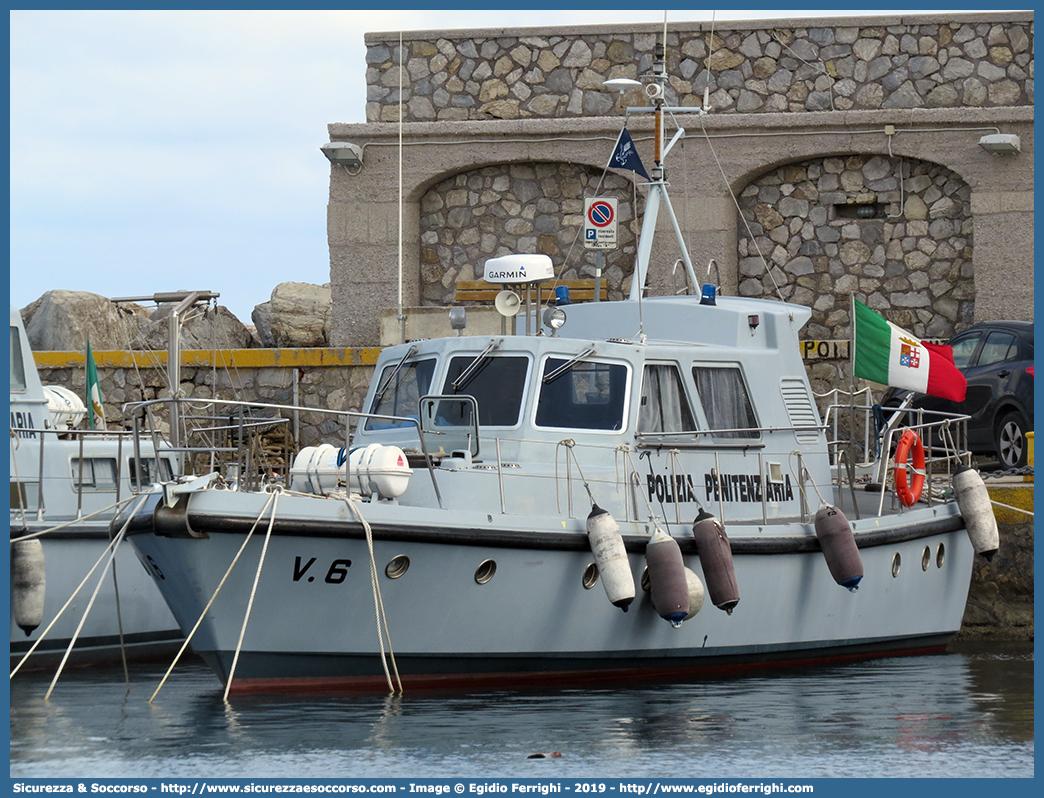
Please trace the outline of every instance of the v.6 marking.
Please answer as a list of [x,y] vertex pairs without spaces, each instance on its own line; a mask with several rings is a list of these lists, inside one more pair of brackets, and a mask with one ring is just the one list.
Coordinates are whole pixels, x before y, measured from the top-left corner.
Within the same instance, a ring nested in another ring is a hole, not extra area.
[[[344,582],[352,563],[350,559],[336,559],[330,563],[323,581],[329,584],[340,584]],[[315,581],[315,574],[305,576],[316,562],[317,558],[313,557],[302,564],[303,557],[297,555],[293,568],[293,582],[299,582],[303,578],[310,583]]]

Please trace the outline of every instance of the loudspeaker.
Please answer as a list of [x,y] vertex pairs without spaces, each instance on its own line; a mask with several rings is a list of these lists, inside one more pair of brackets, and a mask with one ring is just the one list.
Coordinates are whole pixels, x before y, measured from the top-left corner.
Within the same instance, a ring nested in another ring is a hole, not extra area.
[[495,306],[499,313],[506,317],[511,317],[517,315],[521,306],[521,299],[518,294],[510,290],[501,290],[495,298]]

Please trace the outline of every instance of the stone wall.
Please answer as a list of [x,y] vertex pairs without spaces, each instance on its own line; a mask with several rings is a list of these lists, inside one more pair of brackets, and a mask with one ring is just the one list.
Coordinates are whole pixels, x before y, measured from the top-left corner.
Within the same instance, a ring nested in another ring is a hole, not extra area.
[[[759,113],[928,107],[981,107],[1033,105],[1033,22],[1024,15],[989,18],[960,15],[945,22],[936,17],[823,19],[816,22],[781,20],[747,23],[670,23],[667,36],[668,100],[672,105],[700,105],[707,88],[714,113]],[[557,29],[543,36],[536,31],[474,30],[407,35],[400,54],[397,34],[367,34],[367,121],[398,121],[401,79],[406,121],[609,115],[626,105],[642,105],[640,90],[619,100],[600,87],[603,79],[621,77],[635,79],[649,72],[655,45],[661,38],[657,25]]]
[[757,178],[741,193],[740,204],[746,224],[739,225],[739,294],[746,296],[784,299],[813,308],[813,315],[803,334],[812,339],[850,339],[849,295],[855,293],[874,310],[887,313],[889,320],[923,338],[945,339],[974,320],[973,237],[969,186],[951,171],[934,163],[898,158],[851,156],[819,159],[783,166]]
[[[482,265],[486,259],[514,253],[541,253],[550,256],[554,263],[568,265],[560,277],[566,280],[595,276],[595,251],[584,249],[580,235],[583,228],[584,196],[593,196],[602,175],[594,170],[568,163],[539,163],[493,166],[462,172],[436,184],[421,199],[420,235],[421,247],[421,305],[452,305],[457,280],[482,279]],[[629,277],[636,250],[637,224],[635,217],[634,183],[615,174],[606,174],[599,192],[618,197],[618,247],[614,254],[614,263],[602,272],[610,299],[621,299],[629,288],[623,282]],[[644,195],[637,200],[639,214],[644,206]],[[615,264],[625,262],[628,268]]]
[[[774,20],[716,24],[671,22],[668,35],[669,102],[695,107],[709,87],[711,114],[676,114],[668,121],[669,135],[681,124],[688,132],[672,151],[666,170],[678,223],[699,278],[714,258],[724,292],[775,295],[754,267],[752,244],[767,238],[765,255],[790,296],[815,308],[809,338],[844,338],[849,290],[929,338],[974,321],[1033,318],[1033,12],[998,13],[834,19],[816,23]],[[456,281],[479,275],[485,258],[510,250],[548,252],[562,277],[591,276],[592,253],[562,252],[574,213],[564,194],[528,197],[528,172],[542,192],[578,182],[577,205],[603,172],[628,106],[649,104],[642,91],[620,96],[601,87],[606,77],[648,77],[660,25],[417,31],[403,35],[405,125],[399,127],[399,33],[367,33],[368,123],[329,125],[330,141],[355,143],[365,154],[359,170],[331,169],[328,222],[334,314],[330,344],[360,346],[378,341],[380,309],[451,304]],[[671,294],[683,286],[671,268],[679,254],[669,219],[661,212],[650,260],[649,294]],[[596,190],[618,198],[638,222],[621,230],[628,237],[643,217],[644,188],[631,172]],[[605,251],[605,268],[614,297],[634,266],[630,240],[619,251]],[[630,113],[626,122],[646,167],[652,165],[652,128],[648,114]],[[989,132],[1019,136],[1021,153],[999,157],[982,150],[978,140]],[[875,206],[870,218],[837,216],[841,204]],[[747,233],[744,217],[762,227]],[[803,168],[802,186],[789,178]]]
[[990,563],[979,557],[975,557],[969,595],[958,639],[1017,640],[1034,640],[1034,542],[1033,525],[1029,523],[1000,523],[1001,547]]

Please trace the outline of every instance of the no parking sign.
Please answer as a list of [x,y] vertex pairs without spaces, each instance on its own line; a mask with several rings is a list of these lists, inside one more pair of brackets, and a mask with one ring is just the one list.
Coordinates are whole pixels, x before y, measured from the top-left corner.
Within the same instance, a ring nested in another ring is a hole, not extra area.
[[598,197],[585,199],[584,247],[590,249],[611,249],[617,247],[617,199],[613,197]]

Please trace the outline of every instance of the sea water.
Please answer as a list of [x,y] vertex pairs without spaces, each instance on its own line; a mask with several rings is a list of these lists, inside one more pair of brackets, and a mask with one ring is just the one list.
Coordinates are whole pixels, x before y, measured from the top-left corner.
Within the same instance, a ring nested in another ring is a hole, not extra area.
[[[47,701],[44,697],[54,673],[19,674],[11,681],[11,778],[416,778],[461,777],[605,778],[646,776],[666,779],[868,777],[1033,777],[1033,644],[960,645],[948,654],[863,661],[837,666],[788,670],[709,681],[612,688],[407,694],[400,696],[277,695],[222,698],[221,684],[198,659],[178,666],[153,703],[148,703],[167,667],[132,666],[128,683],[121,667],[67,670]],[[531,755],[554,753],[561,757],[532,759]]]

